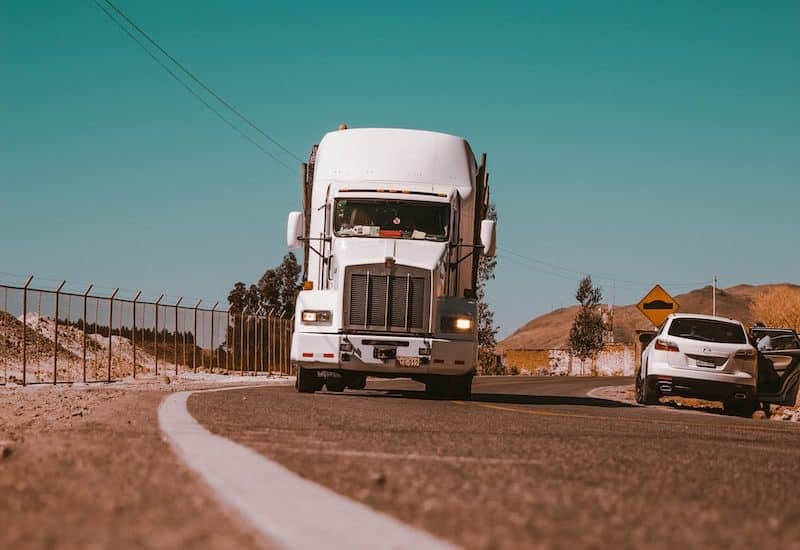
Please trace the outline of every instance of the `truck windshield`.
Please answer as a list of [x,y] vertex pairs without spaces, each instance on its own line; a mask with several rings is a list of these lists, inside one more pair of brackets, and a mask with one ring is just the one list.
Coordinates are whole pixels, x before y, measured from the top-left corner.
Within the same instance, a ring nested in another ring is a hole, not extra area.
[[333,222],[335,235],[342,237],[378,237],[445,241],[448,237],[450,207],[448,203],[425,202],[402,200],[339,199],[335,201]]

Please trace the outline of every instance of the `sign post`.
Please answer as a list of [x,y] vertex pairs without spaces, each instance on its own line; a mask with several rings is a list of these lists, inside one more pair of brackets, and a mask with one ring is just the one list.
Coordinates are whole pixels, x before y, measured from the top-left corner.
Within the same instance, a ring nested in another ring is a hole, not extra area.
[[654,326],[660,327],[669,315],[679,310],[679,304],[658,284],[637,304],[637,308]]

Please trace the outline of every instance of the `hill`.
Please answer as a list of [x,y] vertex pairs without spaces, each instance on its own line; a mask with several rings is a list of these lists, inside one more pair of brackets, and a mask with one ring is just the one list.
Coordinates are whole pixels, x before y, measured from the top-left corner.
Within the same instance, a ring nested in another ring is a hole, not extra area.
[[[563,349],[567,347],[567,341],[571,325],[578,309],[578,305],[566,308],[561,308],[531,320],[498,344],[499,352],[508,349]],[[752,305],[754,297],[766,290],[773,288],[791,288],[800,290],[800,286],[786,283],[764,285],[740,285],[717,290],[717,315],[737,319],[748,325],[757,321],[752,314]],[[652,328],[648,321],[643,317],[634,304],[614,307],[614,337],[616,342],[630,343],[635,330]],[[681,312],[710,314],[712,310],[712,289],[711,285],[675,296]]]

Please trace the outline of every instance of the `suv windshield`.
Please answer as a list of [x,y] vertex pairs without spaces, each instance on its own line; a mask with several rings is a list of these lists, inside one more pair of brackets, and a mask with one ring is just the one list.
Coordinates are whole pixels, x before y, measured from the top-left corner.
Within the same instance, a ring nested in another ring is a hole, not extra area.
[[737,324],[721,321],[705,319],[681,318],[677,318],[672,321],[668,331],[669,335],[695,340],[720,343],[739,344],[747,344],[747,339],[743,327]]
[[400,200],[339,199],[335,201],[333,223],[335,235],[342,237],[375,237],[413,239],[443,241],[447,240],[450,214],[450,207],[448,203],[425,202]]

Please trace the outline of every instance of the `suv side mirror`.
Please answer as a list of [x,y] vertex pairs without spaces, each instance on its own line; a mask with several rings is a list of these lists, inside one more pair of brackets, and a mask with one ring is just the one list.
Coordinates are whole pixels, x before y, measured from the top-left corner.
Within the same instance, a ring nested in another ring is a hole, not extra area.
[[480,237],[481,244],[483,247],[483,255],[489,257],[495,256],[496,242],[496,222],[493,220],[484,220],[481,222]]
[[304,232],[305,226],[303,213],[295,211],[289,213],[287,224],[286,236],[288,249],[302,248],[302,244],[301,240],[304,236]]

